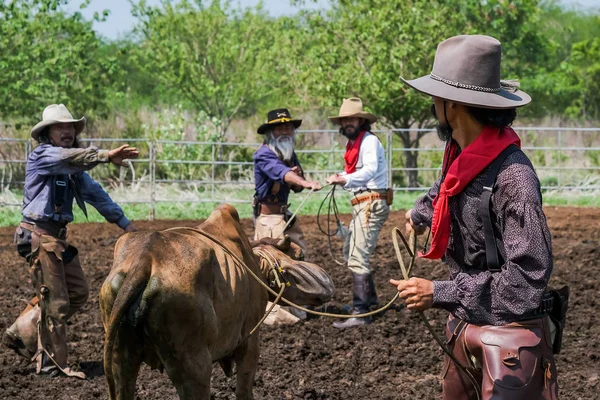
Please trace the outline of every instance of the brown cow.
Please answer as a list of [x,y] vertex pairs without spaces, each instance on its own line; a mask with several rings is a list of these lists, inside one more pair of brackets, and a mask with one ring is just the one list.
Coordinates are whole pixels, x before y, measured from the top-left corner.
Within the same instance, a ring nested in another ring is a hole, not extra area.
[[[247,266],[264,281],[268,281],[269,272],[254,253],[240,224],[237,212],[232,206],[224,205],[216,209],[207,221],[196,228],[177,228],[154,232],[138,232],[127,234],[120,238],[115,247],[113,267],[100,291],[100,301],[106,336],[104,355],[105,371],[111,399],[134,399],[137,374],[143,361],[153,368],[165,369],[181,399],[209,399],[212,364],[218,360],[229,377],[235,362],[237,376],[236,399],[252,399],[252,389],[259,356],[259,334],[248,335],[263,315],[269,294],[224,247],[244,261]],[[256,248],[266,249],[278,259],[291,274],[285,274],[291,286],[284,297],[301,304],[320,305],[330,300],[333,290],[333,285],[328,275],[316,265],[293,260],[273,246],[262,244]],[[309,286],[311,290],[297,290]]]

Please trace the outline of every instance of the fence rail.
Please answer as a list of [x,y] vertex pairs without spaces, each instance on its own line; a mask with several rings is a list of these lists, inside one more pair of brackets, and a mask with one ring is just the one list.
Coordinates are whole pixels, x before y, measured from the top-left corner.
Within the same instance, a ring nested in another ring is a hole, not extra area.
[[[251,154],[262,143],[234,142],[217,142],[178,140],[152,140],[137,138],[83,138],[80,142],[105,148],[121,143],[127,143],[141,148],[143,158],[132,160],[132,174],[125,170],[118,171],[118,176],[109,176],[96,169],[90,172],[95,179],[106,184],[146,186],[148,190],[135,198],[119,199],[119,203],[150,204],[152,219],[157,203],[165,202],[230,202],[234,203],[249,202],[253,185],[253,165]],[[600,128],[516,127],[522,139],[523,150],[531,159],[537,170],[543,190],[574,190],[587,191],[600,189]],[[444,150],[432,129],[392,129],[375,131],[384,146],[388,170],[388,185],[398,191],[426,191],[438,176]],[[299,131],[297,150],[305,172],[313,179],[323,179],[326,175],[342,170],[344,145],[337,131],[327,130]],[[0,192],[10,189],[18,190],[23,186],[25,162],[33,147],[28,139],[0,138]],[[158,191],[166,185],[177,185],[183,187],[195,187],[200,195],[192,199],[164,196]],[[418,133],[425,134],[420,140],[420,146],[416,148],[403,148],[402,136],[414,140]],[[21,205],[0,197],[0,207]],[[408,155],[418,158],[416,165],[405,166]],[[417,181],[409,179],[411,174],[418,177]]]

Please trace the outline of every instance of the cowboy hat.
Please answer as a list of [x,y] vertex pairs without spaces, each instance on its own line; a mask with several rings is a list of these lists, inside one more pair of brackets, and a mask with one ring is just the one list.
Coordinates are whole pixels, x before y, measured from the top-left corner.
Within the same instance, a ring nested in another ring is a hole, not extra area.
[[45,108],[42,115],[42,121],[36,124],[31,131],[31,136],[34,140],[38,140],[40,135],[44,130],[46,128],[52,125],[63,123],[73,123],[75,128],[75,135],[79,134],[83,131],[86,122],[85,117],[78,119],[74,119],[72,115],[63,104],[52,104]]
[[363,111],[363,104],[361,98],[351,97],[353,98],[344,99],[341,107],[340,108],[339,115],[330,117],[329,118],[333,123],[340,124],[340,119],[346,117],[356,117],[365,119],[372,123],[377,122],[377,117],[370,113]]
[[471,106],[495,109],[509,109],[523,106],[531,102],[531,97],[524,92],[517,89],[518,85],[500,80],[501,53],[501,43],[493,37],[482,35],[461,35],[452,37],[440,43],[437,48],[432,72],[428,75],[412,80],[401,79],[407,84],[417,90],[428,95]]
[[266,130],[285,123],[292,123],[296,129],[302,124],[302,120],[296,120],[292,119],[288,109],[282,108],[269,111],[267,117],[267,122],[263,124],[258,128],[257,133],[264,134]]

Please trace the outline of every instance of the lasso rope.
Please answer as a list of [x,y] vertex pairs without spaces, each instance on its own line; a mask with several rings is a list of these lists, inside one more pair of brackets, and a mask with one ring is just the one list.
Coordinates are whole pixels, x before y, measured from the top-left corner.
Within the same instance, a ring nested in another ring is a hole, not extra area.
[[[414,264],[417,240],[412,230],[408,242],[398,227],[392,228],[392,235],[393,243],[396,254],[404,279],[409,281],[411,271]],[[474,377],[467,367],[463,366],[432,327],[422,311],[417,309],[417,311],[422,321],[435,340],[443,351],[468,378],[471,382],[476,391],[477,399],[481,399],[481,395],[478,381]],[[400,237],[411,258],[411,261],[408,268],[406,268],[403,260],[402,255],[398,241],[398,237]]]
[[[243,260],[223,244],[220,240],[205,232],[196,228],[190,227],[179,227],[167,229],[164,231],[183,230],[189,230],[198,233],[212,241],[221,247],[221,249],[229,255],[241,266],[246,269],[251,276],[272,295],[276,297],[280,295],[267,285],[254,271],[247,266]],[[283,297],[280,300],[288,305],[314,315],[338,318],[362,318],[375,315],[388,309],[396,300],[400,296],[397,292],[392,299],[387,304],[376,310],[367,313],[350,315],[342,314],[336,314],[316,311],[301,306]]]
[[308,199],[315,191],[314,189],[311,189],[306,195],[296,210],[288,220],[278,236],[274,236],[276,237],[283,236],[285,231],[292,222],[296,217],[297,213],[300,211],[304,204]]
[[[332,185],[332,189],[327,194],[321,203],[318,210],[317,217],[317,225],[320,232],[326,235],[330,254],[335,263],[339,265],[345,265],[345,262],[339,261],[333,253],[332,238],[342,231],[342,224],[339,217],[339,212],[335,198],[335,190],[337,185]],[[327,210],[327,229],[325,230],[321,225],[321,212],[326,202],[328,203]],[[331,231],[331,221],[332,211],[336,225],[335,231]]]
[[[175,228],[167,229],[167,231],[176,230],[189,230],[198,233],[217,244],[225,252],[229,255],[241,266],[246,269],[251,276],[272,295],[276,296],[276,300],[271,307],[251,332],[245,340],[253,334],[260,326],[275,306],[278,301],[282,301],[288,305],[313,315],[336,318],[364,318],[378,314],[388,309],[399,297],[398,291],[389,302],[382,307],[376,310],[367,313],[350,315],[328,313],[312,310],[301,306],[283,297],[283,293],[286,286],[280,282],[279,283],[281,289],[279,293],[270,288],[265,282],[250,269],[243,260],[224,245],[221,241],[209,234],[196,228],[188,227]],[[408,281],[416,258],[417,239],[412,230],[408,240],[407,240],[399,228],[395,227],[392,231],[392,237],[397,259],[399,263],[404,279]],[[422,321],[435,340],[443,351],[468,378],[476,391],[477,399],[481,399],[479,384],[467,367],[463,366],[446,345],[432,327],[422,311],[417,310]],[[400,237],[409,256],[410,260],[408,268],[406,267],[398,241],[398,237]],[[258,254],[261,258],[260,250]],[[272,264],[276,268],[277,264]]]

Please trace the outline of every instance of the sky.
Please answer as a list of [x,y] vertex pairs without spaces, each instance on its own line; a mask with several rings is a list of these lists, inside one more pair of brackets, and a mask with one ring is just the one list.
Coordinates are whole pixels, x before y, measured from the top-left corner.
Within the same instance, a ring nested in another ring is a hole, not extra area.
[[[91,19],[95,13],[107,9],[111,11],[106,22],[94,24],[94,28],[102,35],[111,39],[115,39],[129,31],[134,27],[135,19],[131,14],[129,1],[125,0],[92,0],[90,6],[83,10],[83,14],[87,19]],[[290,6],[289,1],[283,0],[263,0],[264,7],[272,16],[289,15],[293,14],[299,9]],[[585,8],[600,8],[600,0],[562,0],[560,1],[568,7],[578,5]],[[310,0],[306,0],[307,7],[326,7],[328,0],[319,0],[316,4]],[[242,7],[254,6],[258,4],[259,0],[237,0]],[[75,0],[69,3],[68,9],[73,11],[78,9],[82,1],[80,0]],[[152,5],[156,5],[160,4],[160,0],[147,0],[147,4]]]

